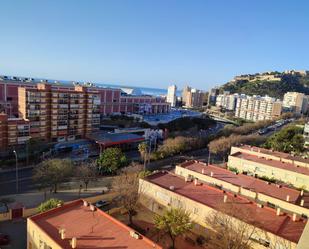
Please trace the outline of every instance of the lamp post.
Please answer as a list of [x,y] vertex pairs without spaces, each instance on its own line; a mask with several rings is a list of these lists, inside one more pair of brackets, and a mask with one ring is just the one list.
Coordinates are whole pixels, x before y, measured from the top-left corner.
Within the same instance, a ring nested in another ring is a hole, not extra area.
[[16,164],[16,194],[18,194],[18,160],[17,153],[14,149],[13,153],[15,154]]

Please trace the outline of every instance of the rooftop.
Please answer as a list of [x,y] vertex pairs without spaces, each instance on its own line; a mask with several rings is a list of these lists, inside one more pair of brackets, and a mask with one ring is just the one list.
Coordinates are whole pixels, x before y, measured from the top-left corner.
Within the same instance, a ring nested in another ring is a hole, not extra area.
[[309,159],[306,159],[299,156],[293,156],[288,153],[280,152],[258,147],[247,145],[241,145],[240,148],[256,152],[258,152],[269,155],[275,156],[281,158],[297,161],[309,164]]
[[246,216],[240,213],[236,212],[233,215],[237,218],[262,229],[293,242],[297,243],[303,231],[307,221],[301,219],[297,221],[293,221],[291,215],[284,214],[277,216],[275,210],[267,207],[260,208],[253,202],[245,198],[228,193],[223,193],[223,191],[204,184],[195,186],[193,182],[186,182],[183,177],[178,176],[168,172],[159,172],[146,178],[148,181],[170,191],[169,187],[174,186],[173,192],[210,207],[215,210],[221,210],[222,212],[224,194],[228,196],[227,203],[233,203],[240,210],[246,212]]
[[202,174],[202,169],[204,170],[204,174],[209,176],[213,173],[212,177],[232,184],[237,186],[241,186],[243,188],[267,195],[285,201],[288,194],[290,197],[290,203],[298,204],[298,199],[300,196],[300,191],[290,188],[283,186],[282,185],[279,189],[276,184],[268,184],[268,182],[258,179],[254,177],[241,174],[237,174],[237,175],[230,171],[213,165],[207,165],[207,166],[203,163],[196,161],[190,161],[179,165],[193,171],[197,172]]
[[254,155],[253,155],[246,153],[238,152],[231,155],[229,156],[232,156],[237,157],[242,159],[251,161],[262,164],[267,165],[273,167],[279,168],[284,170],[291,171],[301,174],[308,175],[309,177],[309,168],[301,167],[297,166],[293,164],[275,160],[267,159],[265,157],[261,157]]
[[[46,234],[62,248],[67,249],[71,248],[70,241],[73,237],[77,237],[77,248],[116,248],[139,249],[162,248],[150,240],[142,236],[138,239],[133,238],[129,233],[134,230],[125,225],[99,209],[93,212],[89,207],[84,206],[82,200],[77,200],[58,208],[53,209],[41,214],[36,215],[30,218],[29,219],[42,229]],[[67,239],[62,240],[58,229],[65,229],[65,235]]]
[[145,137],[131,133],[112,133],[100,132],[96,132],[98,133],[94,133],[88,136],[89,139],[96,141],[96,142],[105,146],[109,146],[118,144],[122,144],[134,142],[143,141]]

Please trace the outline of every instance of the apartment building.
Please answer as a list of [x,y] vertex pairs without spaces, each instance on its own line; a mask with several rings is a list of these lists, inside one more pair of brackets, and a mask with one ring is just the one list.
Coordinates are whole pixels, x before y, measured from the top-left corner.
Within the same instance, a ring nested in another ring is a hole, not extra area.
[[38,83],[45,83],[51,85],[53,89],[60,89],[64,91],[75,91],[75,86],[81,86],[96,90],[100,96],[101,103],[100,108],[100,112],[101,116],[111,115],[117,113],[143,113],[148,106],[147,104],[150,103],[149,114],[165,113],[170,111],[170,103],[167,103],[165,98],[161,97],[156,97],[144,95],[127,94],[118,88],[95,87],[93,84],[83,84],[75,82],[63,84],[58,82],[59,81],[52,82],[45,80],[38,80],[30,78],[22,78],[2,76],[0,79],[0,111],[3,111],[11,117],[19,117],[18,96],[18,88],[36,89]]
[[260,97],[262,96],[257,96],[253,95],[255,96],[242,96],[244,97],[238,99],[236,104],[235,115],[236,117],[248,120],[254,121],[267,120],[271,120],[280,117],[282,110],[282,102],[268,96]]
[[[261,205],[252,200],[226,190],[223,190],[213,186],[209,185],[198,178],[190,178],[169,172],[161,171],[140,180],[140,192],[143,198],[141,200],[143,204],[153,212],[160,214],[167,208],[171,207],[184,209],[189,212],[190,217],[195,224],[194,231],[207,237],[210,233],[214,232],[212,226],[207,221],[207,217],[215,212],[223,213],[229,217],[235,225],[242,226],[246,224],[250,226],[254,226],[255,233],[249,237],[254,241],[252,247],[258,249],[269,247],[275,248],[284,248],[283,245],[289,245],[289,248],[295,249],[308,220],[296,214],[291,215],[282,211],[280,208],[274,209]],[[233,204],[237,211],[230,209],[226,209],[223,207],[229,207]]]
[[7,114],[3,113],[0,113],[0,151],[4,150],[11,146],[16,146],[24,144],[30,139],[30,121],[19,118],[9,118]]
[[284,94],[283,103],[283,107],[285,110],[293,112],[298,114],[303,113],[307,113],[308,109],[308,96],[305,95],[305,94],[297,92],[286,92],[288,93]]
[[214,88],[210,89],[208,96],[207,104],[209,107],[214,105],[216,104],[216,100],[217,96],[219,93],[219,89],[217,88]]
[[301,191],[288,187],[264,181],[249,175],[239,174],[215,165],[212,165],[197,161],[191,160],[175,166],[175,174],[192,179],[198,179],[203,182],[220,189],[228,191],[243,196],[260,204],[274,209],[279,208],[283,211],[291,214],[296,213],[297,215],[309,217],[309,194],[303,191]]
[[116,248],[139,249],[163,249],[159,245],[145,237],[131,228],[122,223],[106,213],[85,201],[81,200],[77,200],[34,216],[27,219],[27,249],[45,248],[46,249],[95,248]]
[[220,108],[224,108],[225,110],[234,111],[235,111],[237,101],[240,97],[239,93],[231,94],[227,91],[226,91],[222,94],[217,95],[216,100],[216,106]]
[[260,149],[256,147],[244,146],[240,147],[232,147],[231,152],[228,159],[228,167],[238,168],[239,172],[249,174],[255,176],[272,178],[294,186],[298,188],[309,189],[309,160],[297,157],[293,157],[285,153],[275,152],[269,151],[271,150]]
[[166,101],[171,104],[171,107],[175,107],[176,105],[177,98],[176,97],[177,86],[176,85],[172,85],[168,87],[167,97]]
[[80,138],[95,131],[99,130],[100,122],[100,111],[101,103],[100,96],[97,90],[81,86],[77,86],[73,89],[69,89],[60,87],[56,87],[49,84],[38,83],[35,89],[24,88],[20,87],[18,90],[19,98],[19,115],[24,119],[28,119],[30,122],[30,135],[34,138],[40,138],[49,141],[57,141],[72,140],[76,138]]
[[182,97],[183,104],[188,108],[198,108],[203,106],[204,99],[205,95],[202,91],[194,88],[188,87],[190,86],[185,86],[183,90]]

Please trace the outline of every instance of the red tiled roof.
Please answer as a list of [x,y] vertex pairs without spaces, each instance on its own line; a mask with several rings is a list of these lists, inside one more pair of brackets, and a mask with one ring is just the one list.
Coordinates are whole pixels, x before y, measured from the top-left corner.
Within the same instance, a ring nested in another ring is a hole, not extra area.
[[[228,202],[232,202],[240,209],[245,211],[248,215],[245,221],[241,214],[235,213],[235,217],[248,223],[253,224],[261,229],[265,230],[288,240],[297,243],[302,233],[306,223],[305,219],[293,222],[291,216],[285,214],[277,216],[275,210],[267,207],[260,208],[254,203],[242,197],[238,196],[235,197],[233,194],[227,192],[228,198]],[[222,207],[224,194],[223,191],[207,185],[202,185],[196,186],[191,182],[186,182],[184,178],[167,172],[160,172],[145,178],[150,182],[171,191],[168,187],[174,186],[173,192],[210,207],[215,210],[220,210]]]
[[[61,207],[53,209],[41,214],[36,215],[30,218],[34,223],[38,226],[53,240],[62,248],[67,249],[71,248],[70,241],[73,237],[77,237],[77,248],[120,248],[133,249],[162,248],[142,235],[141,239],[136,239],[130,236],[130,231],[135,231],[97,208],[96,211],[92,212],[89,207],[85,207],[82,200],[74,201]],[[62,240],[58,229],[65,229],[65,235],[67,239]]]
[[245,149],[251,151],[251,150],[255,152],[259,152],[264,154],[271,155],[282,158],[292,160],[301,162],[309,164],[309,159],[307,159],[297,156],[293,156],[287,153],[276,151],[271,150],[254,146],[247,145],[243,145],[239,147],[243,149]]
[[260,157],[253,155],[241,152],[238,152],[231,155],[232,156],[259,163],[282,169],[295,172],[309,176],[309,168],[308,168],[297,166],[291,163],[285,163],[281,161],[272,160],[264,158],[265,157]]
[[300,195],[300,191],[290,188],[283,186],[279,188],[274,184],[267,184],[267,182],[253,177],[241,174],[237,175],[230,171],[226,169],[221,168],[217,166],[211,165],[206,166],[202,163],[197,161],[192,161],[179,165],[185,168],[202,174],[202,169],[204,170],[204,174],[210,176],[213,171],[213,175],[212,177],[232,184],[247,189],[270,196],[274,197],[281,200],[286,201],[287,194],[289,195],[291,203],[296,203]]

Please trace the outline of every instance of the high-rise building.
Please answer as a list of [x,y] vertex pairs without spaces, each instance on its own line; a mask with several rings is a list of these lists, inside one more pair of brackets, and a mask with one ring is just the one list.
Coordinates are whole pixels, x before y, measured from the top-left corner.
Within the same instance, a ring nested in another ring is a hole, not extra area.
[[176,85],[172,85],[168,87],[167,97],[166,101],[171,104],[171,107],[175,107],[176,105],[176,99],[177,101],[176,95],[177,87]]
[[204,93],[200,90],[187,86],[185,87],[184,87],[182,95],[182,100],[185,107],[192,108],[198,108],[203,106],[204,97]]
[[268,96],[260,97],[262,96],[246,96],[246,95],[239,98],[238,99],[236,104],[235,115],[235,116],[243,119],[255,121],[267,120],[271,120],[280,116],[282,111],[282,102]]
[[307,95],[306,97],[303,93],[295,92],[288,92],[284,95],[283,102],[283,108],[287,110],[288,111],[292,111],[292,112],[300,114],[301,113],[306,113],[308,108],[308,102]]
[[216,100],[217,96],[219,93],[219,89],[217,88],[214,88],[210,89],[208,96],[208,99],[207,104],[210,108],[210,106],[214,106],[216,104]]
[[217,95],[216,100],[216,106],[219,107],[223,108],[230,111],[235,111],[237,100],[240,96],[239,94],[235,93],[236,94],[231,94],[227,91],[222,94]]

